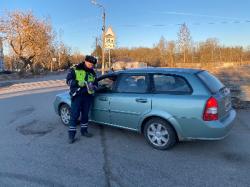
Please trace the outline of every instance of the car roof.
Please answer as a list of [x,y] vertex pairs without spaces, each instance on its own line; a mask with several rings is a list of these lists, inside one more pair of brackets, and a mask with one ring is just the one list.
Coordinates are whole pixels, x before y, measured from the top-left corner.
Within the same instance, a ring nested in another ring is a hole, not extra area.
[[122,70],[111,72],[105,75],[115,75],[123,73],[168,73],[175,74],[173,73],[179,74],[184,73],[191,74],[195,74],[204,70],[199,69],[185,68],[168,68],[152,67],[149,67],[145,68],[134,68]]

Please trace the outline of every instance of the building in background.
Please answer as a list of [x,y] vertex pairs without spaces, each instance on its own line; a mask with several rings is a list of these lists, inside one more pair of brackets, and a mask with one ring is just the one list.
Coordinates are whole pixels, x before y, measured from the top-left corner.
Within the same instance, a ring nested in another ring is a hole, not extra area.
[[116,61],[118,62],[114,62],[112,66],[112,69],[115,70],[127,69],[134,68],[143,68],[147,67],[147,63],[143,62],[131,61],[125,62],[127,61]]
[[0,38],[0,71],[3,71],[4,69],[4,61],[3,48],[3,44],[1,36]]

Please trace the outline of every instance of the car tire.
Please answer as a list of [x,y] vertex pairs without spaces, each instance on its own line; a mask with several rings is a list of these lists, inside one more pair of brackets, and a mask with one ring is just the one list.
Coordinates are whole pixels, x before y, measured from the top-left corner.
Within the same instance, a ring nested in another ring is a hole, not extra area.
[[143,131],[145,137],[148,143],[155,148],[160,150],[164,150],[172,148],[176,143],[177,141],[177,137],[175,131],[171,125],[166,121],[160,118],[153,118],[146,122],[145,127]]
[[70,107],[66,104],[64,104],[60,106],[59,110],[60,118],[62,122],[65,126],[69,126],[70,118]]

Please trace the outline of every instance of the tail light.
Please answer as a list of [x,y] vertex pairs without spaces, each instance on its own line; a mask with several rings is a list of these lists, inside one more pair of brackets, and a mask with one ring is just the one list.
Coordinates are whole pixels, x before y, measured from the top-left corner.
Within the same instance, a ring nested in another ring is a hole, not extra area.
[[206,121],[211,121],[218,120],[218,102],[214,97],[210,97],[212,98],[209,98],[207,102],[206,103],[206,104],[203,116],[203,120]]

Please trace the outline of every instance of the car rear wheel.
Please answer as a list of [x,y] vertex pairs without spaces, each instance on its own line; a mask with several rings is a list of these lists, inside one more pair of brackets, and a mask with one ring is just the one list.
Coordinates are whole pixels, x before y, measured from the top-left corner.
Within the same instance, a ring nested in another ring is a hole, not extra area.
[[61,120],[64,125],[68,126],[70,121],[70,108],[67,104],[63,104],[60,108],[59,111],[60,109],[60,116]]
[[176,144],[177,140],[176,134],[174,129],[173,129],[171,125],[168,124],[165,120],[158,118],[153,118],[146,122],[144,130],[144,135],[149,144],[153,146],[154,148],[162,150],[168,149],[172,147]]

